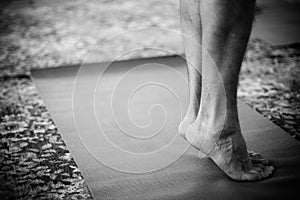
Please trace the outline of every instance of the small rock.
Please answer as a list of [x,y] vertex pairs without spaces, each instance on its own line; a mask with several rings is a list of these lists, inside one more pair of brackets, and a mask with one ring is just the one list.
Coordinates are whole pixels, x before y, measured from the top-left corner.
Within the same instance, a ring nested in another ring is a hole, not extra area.
[[40,151],[37,149],[30,148],[29,150],[28,148],[29,151],[37,153]]
[[50,178],[51,180],[55,180],[57,176],[58,175],[52,174],[51,173]]
[[52,147],[52,144],[48,143],[49,144],[46,144],[42,146],[42,150],[48,149]]
[[11,138],[10,140],[14,142],[20,141],[22,139],[20,138]]
[[45,182],[43,180],[39,179],[36,179],[32,180],[32,183],[35,184],[43,184]]
[[26,152],[25,157],[28,158],[36,158],[37,155],[34,153],[30,152]]
[[58,183],[54,185],[54,188],[59,189],[57,188],[65,187],[63,186],[65,185],[60,182],[58,182]]
[[70,153],[67,153],[63,156],[59,157],[59,159],[66,160],[66,161],[70,161],[71,159],[71,157]]
[[9,148],[11,149],[9,151],[12,153],[16,153],[21,151],[22,149],[18,147],[14,146],[16,147]]
[[44,153],[46,154],[43,154],[40,156],[44,158],[51,157],[51,154],[49,153]]
[[79,169],[77,168],[72,171],[74,173],[80,173]]
[[41,187],[41,190],[45,192],[49,190],[49,188],[46,184],[45,186]]
[[65,194],[66,192],[66,190],[62,189],[58,189],[57,192],[60,193]]
[[45,133],[45,129],[35,129],[34,132],[36,134],[44,134]]
[[42,162],[46,160],[47,159],[43,159],[33,158],[35,159],[31,159],[35,162]]
[[54,172],[55,174],[59,174],[65,170],[60,169]]
[[0,152],[4,154],[10,154],[10,152],[6,149],[0,149]]
[[23,142],[21,143],[20,144],[21,149],[22,148],[28,146],[28,143],[27,142]]
[[69,177],[70,175],[69,174],[65,172],[66,173],[62,173],[61,176],[64,176]]
[[62,145],[59,145],[58,148],[65,150],[67,150],[66,146]]
[[28,177],[32,179],[36,178],[36,175],[34,174],[29,174]]
[[49,149],[47,150],[43,151],[46,153],[55,153],[57,152],[53,149]]
[[38,177],[46,176],[48,174],[44,172],[46,171],[37,171],[36,174]]
[[53,136],[51,135],[49,139],[49,142],[53,143],[57,143],[57,139],[59,139],[57,137],[59,136]]
[[49,130],[53,130],[57,128],[52,124],[48,127]]

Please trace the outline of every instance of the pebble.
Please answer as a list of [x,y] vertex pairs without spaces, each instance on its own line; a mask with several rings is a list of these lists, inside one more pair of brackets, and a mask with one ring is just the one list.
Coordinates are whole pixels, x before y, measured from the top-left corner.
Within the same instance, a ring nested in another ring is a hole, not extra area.
[[48,150],[43,151],[46,153],[56,153],[56,150],[52,149],[48,149]]
[[10,147],[9,152],[13,153],[17,153],[23,150],[19,147],[15,147],[17,146],[11,148]]
[[35,158],[38,156],[34,153],[30,152],[26,152],[26,155],[24,155],[28,158]]
[[52,147],[53,146],[49,143],[47,144],[46,144],[42,146],[42,150],[48,149]]
[[42,162],[46,160],[47,159],[42,158],[44,159],[36,158],[31,159],[35,162]]
[[55,180],[57,177],[58,176],[54,174],[50,174],[50,178],[51,180]]
[[65,170],[60,169],[58,170],[57,170],[53,173],[58,174],[59,174],[63,172]]
[[66,146],[62,145],[58,145],[60,146],[56,146],[59,148],[65,150],[67,150]]
[[35,134],[44,134],[45,132],[45,130],[43,129],[36,129],[34,130],[33,130]]
[[13,142],[17,142],[23,139],[21,138],[11,138],[9,139]]
[[79,169],[77,168],[72,171],[74,173],[80,173]]
[[41,157],[46,158],[52,156],[52,154],[48,153],[44,153],[46,154],[42,154]]
[[0,152],[6,154],[10,154],[10,152],[6,149],[0,149]]
[[64,187],[64,186],[65,185],[60,182],[59,182],[53,186],[55,187],[53,188],[57,188],[56,189]]
[[57,143],[58,139],[58,136],[53,136],[51,135],[49,139],[50,144],[51,143],[55,143],[53,144]]
[[64,176],[69,177],[70,176],[69,173],[62,173],[61,176]]
[[27,142],[23,142],[21,143],[20,144],[21,149],[22,148],[28,146],[28,143]]
[[29,148],[28,150],[32,152],[36,152],[35,153],[41,152],[37,149]]
[[49,130],[53,130],[56,129],[56,126],[52,124],[48,127]]
[[70,153],[67,153],[63,156],[59,157],[59,159],[69,161],[71,160],[71,156]]

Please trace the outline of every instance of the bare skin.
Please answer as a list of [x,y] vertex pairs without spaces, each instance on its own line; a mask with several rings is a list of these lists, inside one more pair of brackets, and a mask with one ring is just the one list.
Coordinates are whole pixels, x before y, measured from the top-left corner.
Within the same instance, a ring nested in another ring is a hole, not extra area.
[[[248,0],[239,1],[235,0],[180,0],[181,25],[186,57],[189,82],[190,102],[185,116],[179,127],[179,131],[187,141],[200,151],[204,153],[214,161],[216,165],[232,179],[238,181],[256,181],[264,179],[273,174],[274,168],[264,159],[258,154],[247,150],[246,144],[241,132],[238,115],[237,104],[237,89],[239,73],[251,30],[254,13],[254,0]],[[210,55],[214,62],[204,54],[199,46],[195,42],[200,44]],[[215,63],[219,72],[217,73],[213,68]],[[219,86],[222,81],[223,89]],[[218,77],[223,80],[218,82]],[[221,119],[225,119],[224,124]]]

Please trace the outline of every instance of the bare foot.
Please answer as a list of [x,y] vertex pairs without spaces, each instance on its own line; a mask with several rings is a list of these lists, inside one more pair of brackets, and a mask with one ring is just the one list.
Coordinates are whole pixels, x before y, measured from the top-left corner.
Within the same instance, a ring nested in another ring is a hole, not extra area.
[[[252,151],[247,151],[246,143],[242,135],[239,127],[235,128],[224,128],[221,134],[214,133],[206,134],[203,128],[198,127],[204,127],[195,122],[191,123],[186,129],[187,124],[186,120],[184,126],[179,130],[182,136],[193,145],[197,149],[205,154],[214,161],[217,166],[223,171],[232,179],[236,181],[258,181],[266,178],[271,176],[274,172],[274,167],[269,165],[268,160],[264,159],[261,155]],[[185,133],[182,132],[185,130]]]

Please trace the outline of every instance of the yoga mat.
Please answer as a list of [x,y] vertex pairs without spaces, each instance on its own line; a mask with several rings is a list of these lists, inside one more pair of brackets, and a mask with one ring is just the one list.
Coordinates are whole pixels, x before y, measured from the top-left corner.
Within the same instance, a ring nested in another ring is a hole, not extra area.
[[70,66],[32,71],[33,79],[67,146],[79,167],[95,199],[238,199],[279,199],[297,196],[300,180],[300,144],[281,129],[243,103],[239,102],[239,110],[242,129],[249,149],[259,152],[274,163],[276,170],[275,174],[269,179],[259,182],[240,183],[231,180],[208,158],[199,158],[199,153],[179,136],[176,130],[182,116],[186,109],[188,101],[188,86],[186,82],[185,61],[179,57],[163,57],[159,58],[142,59],[116,62],[111,64],[105,63],[98,63],[81,66]]

